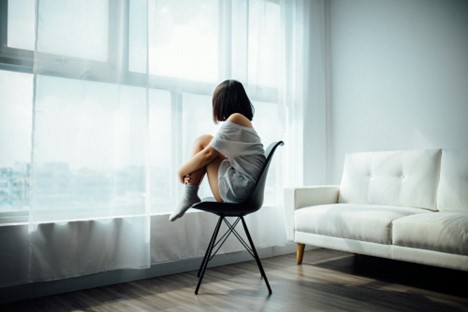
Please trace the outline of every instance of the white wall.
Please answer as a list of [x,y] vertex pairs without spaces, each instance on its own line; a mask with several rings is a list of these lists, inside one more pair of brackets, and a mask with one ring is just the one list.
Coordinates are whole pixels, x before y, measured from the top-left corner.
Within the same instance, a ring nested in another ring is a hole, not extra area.
[[309,16],[305,19],[309,23],[304,27],[309,30],[305,33],[304,51],[307,59],[302,63],[304,74],[304,81],[308,82],[308,86],[303,89],[304,108],[299,118],[303,118],[304,143],[303,150],[304,163],[303,182],[308,185],[315,184],[324,184],[326,181],[327,146],[326,123],[327,118],[326,112],[327,73],[328,57],[326,46],[327,34],[326,36],[325,0],[309,0],[304,2]]
[[359,151],[390,150],[439,147],[468,148],[468,0],[331,0],[327,6],[330,59],[330,78],[328,144],[328,182],[339,184],[345,153]]

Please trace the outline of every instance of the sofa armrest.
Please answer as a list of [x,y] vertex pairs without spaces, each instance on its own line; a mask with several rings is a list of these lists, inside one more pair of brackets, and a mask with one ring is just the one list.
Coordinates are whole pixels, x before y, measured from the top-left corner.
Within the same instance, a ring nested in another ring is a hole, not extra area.
[[284,191],[284,214],[287,237],[289,241],[294,241],[294,214],[295,210],[310,206],[337,203],[339,195],[339,185],[325,185],[321,186],[310,186],[287,188]]

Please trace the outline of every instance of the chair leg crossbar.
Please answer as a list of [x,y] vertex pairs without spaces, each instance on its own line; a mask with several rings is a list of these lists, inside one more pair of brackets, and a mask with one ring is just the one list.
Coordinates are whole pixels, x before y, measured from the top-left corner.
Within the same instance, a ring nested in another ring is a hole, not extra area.
[[[237,218],[234,223],[231,224],[224,216],[220,216],[206,251],[204,258],[198,271],[197,276],[199,279],[195,292],[197,295],[205,272],[208,264],[214,257],[230,235],[230,234],[234,234],[239,241],[251,255],[256,261],[258,267],[260,271],[261,275],[264,279],[268,289],[269,295],[273,294],[267,278],[251,237],[244,219],[242,216]],[[236,230],[235,228],[241,220],[246,235],[250,245],[250,247],[247,243]],[[223,221],[228,227],[227,231],[217,240],[217,238],[221,225]],[[214,252],[212,251],[217,248]]]

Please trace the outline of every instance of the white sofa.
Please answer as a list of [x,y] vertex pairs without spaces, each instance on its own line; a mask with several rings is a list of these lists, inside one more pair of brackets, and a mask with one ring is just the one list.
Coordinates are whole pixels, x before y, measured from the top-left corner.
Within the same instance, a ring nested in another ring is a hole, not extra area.
[[304,246],[310,245],[356,253],[468,271],[468,151],[436,149],[401,151],[357,153],[346,155],[342,179],[340,186],[312,186],[289,188],[285,189],[285,214],[288,239],[298,244],[297,261],[299,265],[302,261]]

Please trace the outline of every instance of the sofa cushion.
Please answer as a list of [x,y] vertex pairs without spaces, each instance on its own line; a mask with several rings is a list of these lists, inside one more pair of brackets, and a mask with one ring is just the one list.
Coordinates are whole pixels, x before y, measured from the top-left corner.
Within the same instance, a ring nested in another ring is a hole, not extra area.
[[440,165],[441,149],[435,150],[423,150],[380,152],[356,153],[346,155],[340,190],[339,203],[346,203],[388,205],[415,207],[436,210],[436,196]]
[[463,211],[468,212],[468,150],[443,150],[441,164],[440,178],[437,201],[439,211]]
[[406,216],[414,214],[426,213],[427,210],[416,208],[408,207],[373,205],[343,204],[331,204],[329,205],[322,205],[303,208],[296,210],[295,215],[295,230],[301,232],[311,233],[352,239],[385,244],[391,244],[391,225],[393,220]]
[[415,248],[433,250],[437,251],[464,255],[468,255],[468,213],[446,212],[434,212],[408,216],[403,218],[397,219],[393,222],[393,241],[394,245]]

